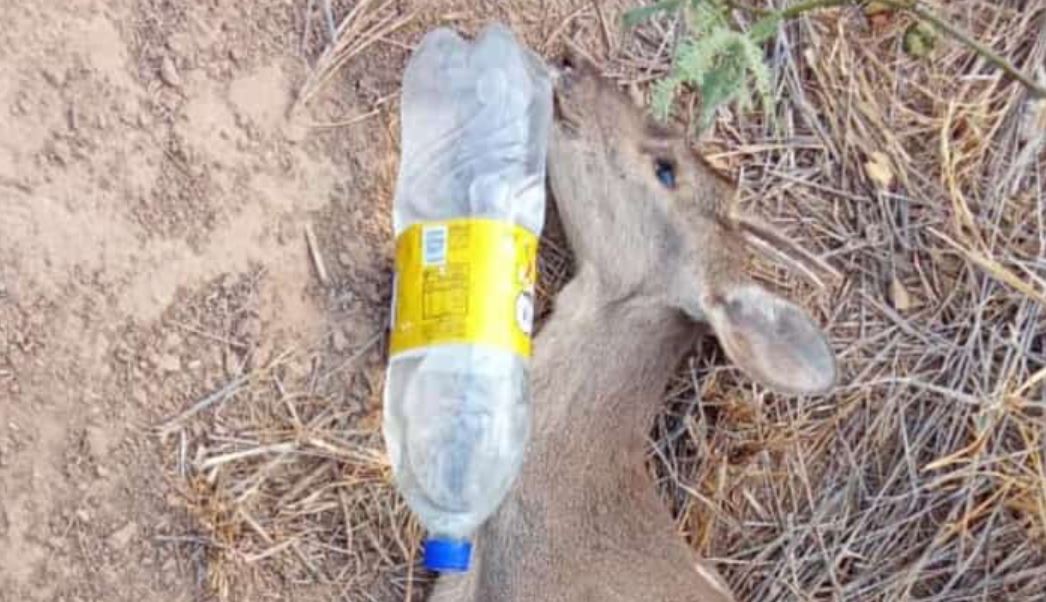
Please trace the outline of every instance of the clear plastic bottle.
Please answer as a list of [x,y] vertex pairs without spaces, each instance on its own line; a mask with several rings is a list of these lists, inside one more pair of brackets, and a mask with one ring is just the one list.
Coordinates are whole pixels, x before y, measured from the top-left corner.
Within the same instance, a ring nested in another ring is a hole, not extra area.
[[439,571],[464,571],[469,567],[470,537],[502,502],[520,469],[529,432],[529,394],[527,361],[532,316],[536,245],[544,220],[547,143],[552,116],[551,79],[542,61],[519,44],[508,29],[494,24],[471,43],[445,28],[427,34],[407,65],[402,88],[402,154],[394,205],[394,227],[397,238],[397,276],[393,306],[393,325],[384,410],[384,433],[398,488],[428,531],[425,552],[426,567]]

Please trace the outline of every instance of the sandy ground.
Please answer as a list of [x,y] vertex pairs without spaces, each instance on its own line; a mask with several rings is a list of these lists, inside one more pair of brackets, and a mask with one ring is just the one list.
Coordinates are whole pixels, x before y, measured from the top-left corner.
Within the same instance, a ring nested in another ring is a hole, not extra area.
[[[591,50],[610,46],[620,2],[581,0],[390,0],[391,11],[418,17],[395,36],[381,38],[327,83],[306,112],[287,117],[325,41],[319,10],[305,27],[305,0],[65,0],[2,0],[0,15],[0,602],[164,600],[402,600],[420,597],[428,577],[415,572],[418,529],[392,490],[378,432],[384,360],[381,337],[390,295],[390,199],[398,152],[395,97],[410,42],[438,23],[472,31],[483,20],[504,19],[546,56],[564,36]],[[695,547],[711,556],[760,560],[749,569],[735,569],[732,582],[763,593],[806,578],[827,596],[839,566],[848,588],[901,587],[906,579],[946,591],[962,576],[1012,579],[1025,593],[1042,591],[1041,529],[1042,503],[1036,440],[1014,452],[1006,421],[997,421],[997,456],[963,497],[935,488],[908,491],[908,481],[937,479],[928,468],[973,450],[973,410],[885,383],[899,358],[953,362],[948,348],[925,341],[984,338],[987,358],[1007,340],[1007,361],[1035,351],[1012,370],[1018,389],[979,367],[962,383],[941,380],[936,387],[969,395],[1027,389],[1041,378],[1041,328],[1025,328],[1027,343],[981,327],[981,312],[953,314],[953,298],[967,299],[961,309],[996,307],[1008,325],[1042,322],[1027,300],[961,263],[951,248],[912,249],[913,266],[932,265],[943,279],[934,285],[879,250],[909,225],[895,226],[892,206],[861,183],[867,149],[914,148],[912,162],[897,173],[912,182],[913,222],[951,230],[937,174],[957,170],[972,199],[982,196],[980,162],[940,166],[931,126],[956,107],[916,97],[921,84],[866,98],[861,110],[835,120],[835,97],[817,90],[854,90],[854,73],[877,83],[882,66],[838,41],[858,31],[858,41],[877,39],[876,29],[846,29],[829,20],[799,32],[813,48],[831,48],[831,59],[801,63],[822,82],[795,106],[823,108],[829,136],[845,142],[841,166],[822,132],[799,128],[810,153],[778,160],[771,145],[757,144],[759,129],[728,130],[720,160],[748,163],[763,174],[746,188],[748,201],[790,221],[802,240],[830,240],[816,249],[852,278],[832,303],[818,296],[818,315],[831,316],[833,342],[872,384],[840,393],[841,416],[778,403],[762,408],[763,396],[705,360],[705,404],[728,409],[707,438],[701,412],[685,475],[731,513],[713,519],[679,487],[668,491]],[[830,467],[827,492],[847,483],[861,507],[825,550],[820,512],[842,513],[833,492],[808,508],[793,479],[769,491],[764,444],[783,460],[778,476],[806,470],[799,440]],[[927,81],[960,85],[955,123],[989,124],[954,131],[952,147],[980,149],[1007,113],[981,115],[983,77],[955,77],[969,57],[952,51]],[[1015,479],[1028,479],[1027,492],[996,503],[1006,529],[979,524],[976,539],[932,538]],[[985,204],[977,218],[1031,248],[1044,238],[997,216]],[[1040,180],[1021,170],[1014,181],[1035,182],[1026,196],[998,206],[1029,216]],[[669,407],[694,407],[696,383],[689,377],[667,393]],[[932,563],[912,569],[909,554],[953,554],[955,575]],[[915,300],[879,300],[883,282],[899,283],[897,269]],[[941,508],[936,515],[892,527],[914,504]],[[985,169],[996,183],[1013,155],[999,151]],[[900,29],[879,39],[880,55],[893,59]],[[900,56],[904,81],[922,82],[921,70]],[[310,227],[324,266],[322,278],[305,240]],[[1023,250],[1013,266],[1042,266]],[[960,462],[939,475],[967,478]],[[910,456],[906,419],[914,425],[916,448]],[[355,2],[335,0],[336,15],[344,16]],[[796,550],[805,555],[804,573],[795,572]],[[186,412],[201,400],[212,400],[203,412]],[[721,475],[734,479],[722,499]],[[781,562],[763,567],[764,550]],[[853,453],[870,458],[851,467]]]
[[[335,435],[358,427],[376,457],[381,456],[379,426],[384,363],[382,337],[391,290],[391,194],[398,156],[395,98],[410,44],[384,37],[338,72],[302,112],[291,110],[328,39],[318,4],[302,0],[174,2],[167,0],[9,1],[0,3],[0,365],[0,602],[235,599],[398,600],[425,590],[413,584],[413,552],[399,534],[414,533],[380,458],[364,468],[303,455],[285,469],[289,483],[254,485],[259,508],[295,530],[266,533],[238,504],[233,512],[215,492],[228,490],[213,470],[199,479],[190,467],[246,440],[226,429],[273,424],[273,433],[255,433],[263,442],[321,425]],[[439,22],[474,27],[485,19],[502,19],[533,34],[532,46],[556,37],[582,0],[539,10],[530,2],[447,2],[389,2],[391,12],[417,16],[399,39],[413,39]],[[336,482],[342,509],[298,510],[324,482]],[[251,400],[226,411],[225,398],[196,415],[186,409],[231,385]],[[330,545],[347,536],[359,539],[351,558]],[[310,228],[324,267],[322,276],[305,241]],[[302,536],[304,543],[266,553],[265,546]],[[333,566],[315,566],[303,558],[312,553],[333,559]],[[348,14],[353,2],[334,1],[337,18]],[[391,536],[399,545],[390,553],[375,539]],[[326,533],[333,520],[343,531]]]
[[[0,3],[0,243],[0,597],[1,601],[86,600],[184,600],[197,598],[203,587],[202,559],[175,550],[186,528],[161,470],[168,448],[153,428],[273,351],[295,345],[329,347],[332,356],[349,355],[381,324],[388,295],[387,200],[375,194],[375,173],[393,173],[394,142],[382,123],[361,123],[351,135],[304,135],[284,118],[305,73],[300,54],[301,8],[292,2],[169,2],[164,0],[14,1]],[[371,76],[324,102],[330,115],[350,118],[395,87]],[[326,287],[317,280],[302,232],[313,223],[328,270]],[[372,387],[350,399],[366,405],[376,398]]]

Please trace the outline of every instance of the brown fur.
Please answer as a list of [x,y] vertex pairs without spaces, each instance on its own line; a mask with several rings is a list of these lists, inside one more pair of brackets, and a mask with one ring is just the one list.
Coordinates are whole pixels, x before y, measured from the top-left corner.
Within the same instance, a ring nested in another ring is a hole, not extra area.
[[[698,322],[708,322],[731,339],[723,345],[741,366],[786,390],[822,390],[835,374],[819,333],[798,310],[750,284],[740,271],[746,257],[742,238],[726,213],[734,189],[691,152],[675,132],[650,126],[625,96],[584,65],[571,67],[557,83],[557,122],[550,147],[549,176],[565,230],[578,262],[578,276],[561,292],[554,314],[536,341],[532,370],[534,421],[532,441],[521,477],[506,501],[478,535],[473,568],[467,575],[441,577],[432,600],[439,602],[634,602],[725,602],[733,599],[712,568],[699,564],[658,499],[645,466],[647,439],[667,378],[700,333]],[[790,346],[807,345],[787,369],[806,372],[797,377],[777,374],[771,365]],[[666,187],[656,176],[656,161],[675,164],[676,188]]]

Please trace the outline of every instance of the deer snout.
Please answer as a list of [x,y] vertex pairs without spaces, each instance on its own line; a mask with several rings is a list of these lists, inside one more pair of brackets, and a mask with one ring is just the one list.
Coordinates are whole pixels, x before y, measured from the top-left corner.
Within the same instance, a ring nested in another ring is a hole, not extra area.
[[580,73],[586,71],[595,73],[595,66],[574,48],[567,47],[557,60],[556,58],[549,67],[553,74],[554,81],[558,81],[558,77],[575,77]]
[[574,99],[592,104],[598,101],[600,89],[605,85],[596,66],[586,57],[576,50],[568,48],[549,67],[556,96],[565,100]]
[[572,75],[573,66],[565,57],[549,63],[548,67],[553,85],[554,89],[558,92]]

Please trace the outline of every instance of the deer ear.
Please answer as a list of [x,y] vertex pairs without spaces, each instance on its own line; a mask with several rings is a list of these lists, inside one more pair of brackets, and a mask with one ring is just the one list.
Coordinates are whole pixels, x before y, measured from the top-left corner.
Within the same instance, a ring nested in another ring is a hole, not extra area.
[[734,363],[756,380],[777,391],[794,394],[813,394],[823,392],[833,386],[836,378],[835,357],[822,332],[800,308],[755,284],[744,284],[709,298],[704,304],[705,314],[723,348]]

